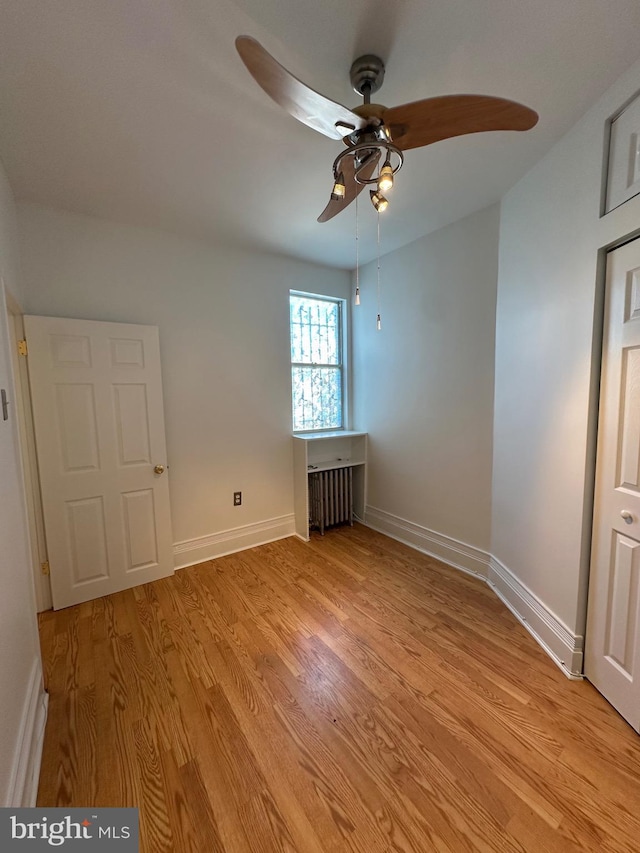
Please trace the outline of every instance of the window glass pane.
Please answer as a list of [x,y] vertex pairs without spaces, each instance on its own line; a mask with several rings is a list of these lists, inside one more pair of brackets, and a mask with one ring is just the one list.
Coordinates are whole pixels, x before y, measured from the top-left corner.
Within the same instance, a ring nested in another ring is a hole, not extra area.
[[342,403],[341,372],[340,368],[292,367],[293,411],[293,430],[342,428]]
[[306,364],[340,364],[340,308],[337,302],[298,296],[290,295],[291,361]]

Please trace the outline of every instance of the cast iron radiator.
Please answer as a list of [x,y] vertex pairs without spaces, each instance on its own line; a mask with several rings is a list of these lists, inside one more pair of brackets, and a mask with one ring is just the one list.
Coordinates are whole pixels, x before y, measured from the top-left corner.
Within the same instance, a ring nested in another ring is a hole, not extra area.
[[325,528],[347,523],[353,526],[353,467],[343,467],[322,471],[309,473],[309,500],[310,516],[309,520],[310,528],[317,528],[323,536]]

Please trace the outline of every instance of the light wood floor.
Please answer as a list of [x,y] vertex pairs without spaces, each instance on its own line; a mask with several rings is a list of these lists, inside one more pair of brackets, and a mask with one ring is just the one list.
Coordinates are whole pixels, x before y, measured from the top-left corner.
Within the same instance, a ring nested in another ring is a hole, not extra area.
[[299,853],[405,851],[527,851],[533,853],[640,850],[640,739],[587,682],[569,682],[485,585],[361,526],[317,536],[307,545],[292,538],[179,571],[174,577],[40,618],[50,705],[39,795],[41,806],[139,806],[143,851]]

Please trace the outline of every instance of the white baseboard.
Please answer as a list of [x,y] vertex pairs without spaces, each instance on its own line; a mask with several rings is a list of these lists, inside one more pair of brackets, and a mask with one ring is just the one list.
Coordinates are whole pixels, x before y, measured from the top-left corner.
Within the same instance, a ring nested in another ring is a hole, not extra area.
[[504,565],[497,558],[482,550],[374,507],[366,506],[364,524],[447,564],[479,578],[488,584],[493,591],[509,609],[569,679],[582,679],[583,637],[572,633],[563,622]]
[[35,807],[36,803],[48,705],[48,694],[44,691],[40,658],[33,662],[22,718],[22,725],[17,739],[18,747],[10,779],[6,807]]
[[295,523],[294,514],[283,516],[223,531],[206,536],[180,542],[174,544],[173,548],[175,569],[178,569],[277,540],[295,535]]
[[420,551],[445,562],[449,565],[486,580],[488,576],[489,556],[486,552],[462,542],[371,506],[366,506],[364,524]]
[[572,633],[565,624],[498,559],[491,555],[488,584],[566,675],[571,679],[582,679],[583,653],[583,637]]

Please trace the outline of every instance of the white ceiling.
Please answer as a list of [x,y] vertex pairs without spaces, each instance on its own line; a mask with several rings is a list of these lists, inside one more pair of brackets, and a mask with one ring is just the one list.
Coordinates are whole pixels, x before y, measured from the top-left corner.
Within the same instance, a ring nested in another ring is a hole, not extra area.
[[[233,47],[237,34],[252,34],[289,70],[318,91],[352,108],[361,100],[349,87],[348,70],[356,55],[377,52],[387,64],[386,80],[375,100],[391,106],[443,93],[486,93],[520,101],[540,112],[539,126],[526,133],[476,134],[408,152],[381,225],[383,253],[498,200],[639,56],[640,2],[633,0],[289,0],[2,0],[0,16],[0,153],[17,199],[245,247],[258,247],[344,268],[354,267],[354,205],[327,224],[316,223],[331,190],[331,163],[343,146],[298,123],[270,101],[245,70]],[[375,213],[367,201],[360,205],[361,261],[375,257]]]

